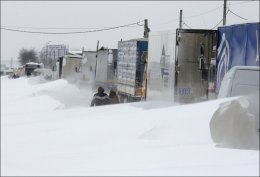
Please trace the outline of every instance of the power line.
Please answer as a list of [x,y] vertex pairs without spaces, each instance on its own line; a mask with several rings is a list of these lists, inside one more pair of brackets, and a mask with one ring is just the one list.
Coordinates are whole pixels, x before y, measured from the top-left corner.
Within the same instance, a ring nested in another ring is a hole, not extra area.
[[[187,19],[197,17],[203,15],[216,11],[218,9],[223,7],[223,4],[217,7],[201,13],[194,15],[186,17],[183,18]],[[258,0],[249,0],[245,2],[231,3],[230,4],[230,0],[228,6],[231,7],[229,6],[233,6],[246,3],[256,2]],[[168,21],[167,22],[153,25],[149,25],[152,26],[159,26],[164,25],[170,23],[179,19],[180,18],[175,18],[175,19]]]
[[95,29],[110,28],[108,27],[96,27],[90,28],[90,27],[74,28],[58,28],[42,27],[36,27],[20,26],[9,26],[1,25],[1,27],[6,28],[15,28],[22,29],[20,28],[25,29],[45,29],[49,30],[47,29],[53,30],[51,29],[58,30],[56,29],[62,30],[60,29],[65,30],[80,29]]
[[[227,12],[226,15],[230,12],[234,15],[244,20],[249,20],[238,15],[232,11],[231,11],[229,7]],[[222,18],[218,23],[218,24],[215,25],[212,29],[213,29],[219,25],[223,20]],[[235,3],[238,4],[242,4],[240,3]],[[229,6],[232,5],[231,3]],[[245,3],[245,2],[244,1],[244,3]]]
[[[185,19],[197,17],[205,14],[210,13],[222,7],[224,5],[221,5],[217,7],[212,9],[205,12],[204,12],[194,15],[186,17],[185,18]],[[177,20],[179,20],[179,18],[174,18],[176,19],[173,19],[169,21],[163,23],[151,25],[149,26],[159,26],[167,24]]]
[[149,26],[159,26],[163,25],[168,24],[177,20],[179,20],[179,18],[174,18],[176,19],[173,19],[169,21],[163,23],[151,25]]
[[242,4],[249,3],[256,1],[259,1],[257,0],[248,0],[245,2],[232,3],[228,4],[231,5],[229,6]]
[[217,7],[212,9],[205,12],[199,13],[199,14],[186,17],[185,16],[186,19],[191,18],[197,17],[203,15],[213,12],[218,9],[221,8],[222,8],[223,4]]
[[82,31],[66,32],[48,32],[32,31],[22,30],[7,28],[5,28],[1,26],[1,31],[2,29],[4,30],[18,32],[28,33],[41,34],[57,34],[55,35],[60,34],[76,34],[85,33],[98,32],[110,30],[115,29],[126,27],[133,26],[133,25],[144,26],[140,24],[144,20],[137,22],[125,25],[118,26],[114,27],[111,27],[102,29],[90,30],[86,31]]
[[[210,29],[212,30],[218,26],[223,20],[223,18],[212,28]],[[228,12],[227,10],[226,15],[228,14],[230,10],[228,8]]]
[[218,26],[223,20],[222,18],[213,28],[210,29],[212,30]]
[[230,12],[234,15],[242,19],[247,21],[248,19],[242,17],[238,15],[229,9],[229,13]]
[[[83,29],[97,29],[112,28],[110,27],[82,27],[74,28],[58,27],[54,28],[56,27],[37,27],[21,26],[11,26],[1,25],[2,28],[11,28],[26,29],[39,29],[54,30],[68,30]],[[138,24],[136,25],[138,26],[128,26],[131,27],[143,26],[143,23],[142,25]]]
[[188,28],[192,29],[192,27],[191,27],[187,24],[184,22],[183,21],[183,25],[187,26]]

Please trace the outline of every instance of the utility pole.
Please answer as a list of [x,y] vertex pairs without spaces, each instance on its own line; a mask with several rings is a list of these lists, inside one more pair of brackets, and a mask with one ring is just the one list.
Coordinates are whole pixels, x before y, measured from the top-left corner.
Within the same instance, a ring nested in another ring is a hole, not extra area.
[[10,64],[10,68],[13,68],[13,58],[11,58]]
[[148,26],[148,21],[146,18],[144,21],[144,38],[148,38],[149,36],[150,28]]
[[227,0],[224,0],[224,4],[223,15],[223,25],[226,25],[226,12]]
[[62,71],[63,61],[63,57],[60,57],[59,60],[59,79],[63,78],[62,77]]
[[98,39],[97,44],[96,50],[98,53],[99,45],[99,41]]
[[182,22],[183,24],[182,19],[182,10],[180,10],[180,16],[179,25],[179,29],[182,29]]
[[49,56],[48,53],[49,53],[48,49],[49,47],[49,43],[52,41],[48,41],[46,44],[46,60],[44,64],[45,65],[48,67],[49,65],[48,60]]

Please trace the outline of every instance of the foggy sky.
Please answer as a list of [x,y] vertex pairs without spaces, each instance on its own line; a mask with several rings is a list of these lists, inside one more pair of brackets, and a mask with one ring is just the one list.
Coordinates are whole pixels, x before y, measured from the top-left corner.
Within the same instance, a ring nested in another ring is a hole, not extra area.
[[[79,29],[82,28],[112,27],[133,23],[146,19],[151,30],[152,31],[175,30],[179,25],[179,12],[181,8],[183,11],[184,22],[190,27],[195,29],[200,28],[211,29],[222,19],[223,13],[223,1],[129,1],[63,1],[1,1],[1,26],[10,28],[19,27],[50,28],[79,28],[77,29],[44,29],[18,28],[23,30],[34,31],[57,32],[82,31],[90,30],[92,29]],[[98,39],[100,42],[99,46],[103,46],[111,48],[117,48],[117,42],[121,40],[130,40],[128,39],[143,37],[143,26],[129,27],[100,32],[80,34],[58,35],[30,34],[1,30],[1,60],[17,59],[19,50],[23,47],[29,49],[34,48],[39,52],[48,41],[51,41],[50,44],[62,44],[69,45],[70,50],[81,50],[83,46],[85,50],[95,50]],[[234,12],[240,16],[249,20],[244,20],[230,13],[227,16],[227,25],[252,22],[259,22],[259,1],[228,1],[228,7]],[[188,28],[186,25],[182,28]]]

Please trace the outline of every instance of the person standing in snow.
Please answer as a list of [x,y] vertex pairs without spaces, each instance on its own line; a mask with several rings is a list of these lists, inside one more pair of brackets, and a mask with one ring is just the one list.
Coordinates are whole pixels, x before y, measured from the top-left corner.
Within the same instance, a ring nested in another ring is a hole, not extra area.
[[112,89],[111,88],[109,95],[110,104],[118,104],[119,103],[119,99],[116,93],[116,91],[115,91]]
[[93,98],[91,102],[91,106],[90,104],[91,108],[93,106],[98,106],[105,105],[109,103],[109,98],[107,94],[105,92],[104,94],[104,89],[102,87],[98,87],[98,93],[94,94]]

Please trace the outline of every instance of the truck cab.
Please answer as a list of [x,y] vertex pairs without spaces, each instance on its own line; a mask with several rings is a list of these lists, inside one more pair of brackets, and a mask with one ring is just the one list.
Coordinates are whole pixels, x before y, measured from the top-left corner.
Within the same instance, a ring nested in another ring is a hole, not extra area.
[[38,63],[30,62],[29,62],[25,64],[25,73],[27,76],[31,76],[33,73],[35,69],[39,69],[42,68],[42,65]]

